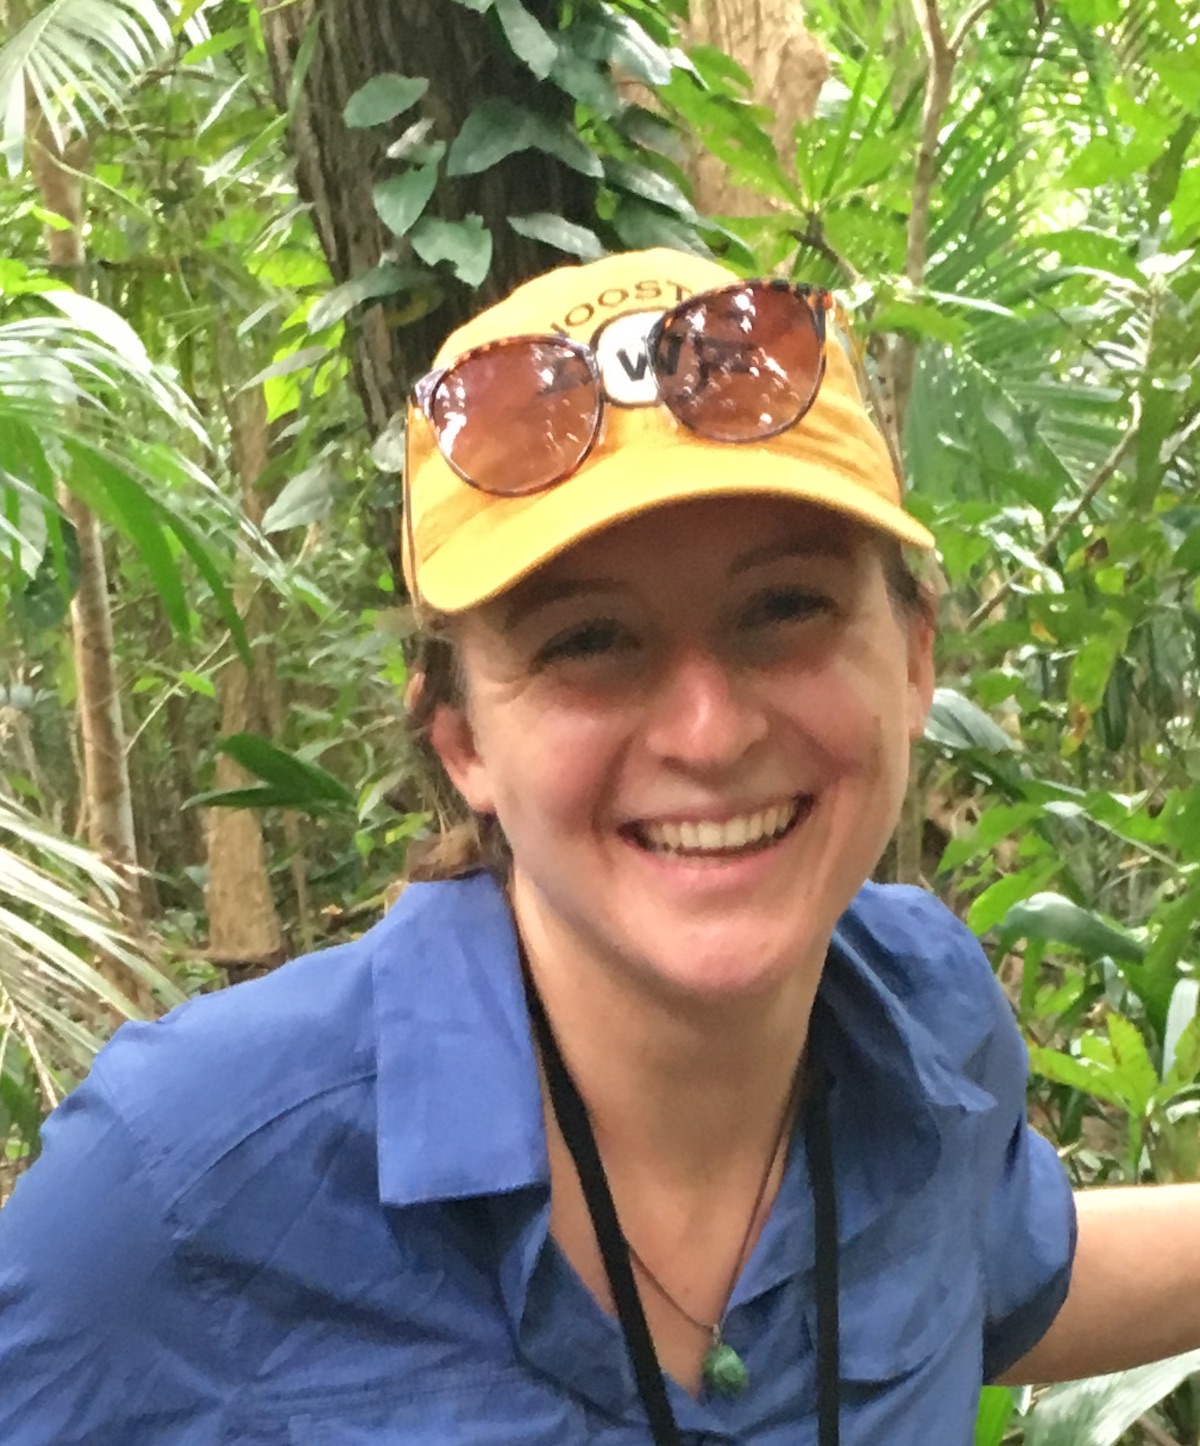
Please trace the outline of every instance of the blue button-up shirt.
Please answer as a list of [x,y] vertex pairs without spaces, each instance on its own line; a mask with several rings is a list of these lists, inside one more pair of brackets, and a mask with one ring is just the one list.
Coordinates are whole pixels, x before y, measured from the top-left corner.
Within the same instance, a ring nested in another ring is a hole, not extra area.
[[[496,884],[483,876],[413,888],[363,939],[292,963],[267,978],[194,1001],[154,1024],[125,1026],[44,1129],[44,1152],[0,1215],[0,1440],[7,1446],[435,1446],[647,1446],[650,1437],[617,1323],[599,1307],[548,1235],[549,1175],[539,1084],[508,911]],[[812,1037],[830,1065],[842,1276],[842,1441],[849,1446],[968,1446],[981,1380],[1009,1365],[1041,1336],[1066,1294],[1075,1226],[1070,1191],[1053,1150],[1024,1124],[1025,1052],[1007,1005],[971,935],[920,890],[866,886],[839,926],[818,998]],[[668,1381],[675,1413],[688,1442],[800,1446],[813,1442],[813,1214],[801,1147],[792,1149],[776,1203],[730,1302],[725,1336],[747,1361],[751,1384],[738,1398],[693,1398]]]

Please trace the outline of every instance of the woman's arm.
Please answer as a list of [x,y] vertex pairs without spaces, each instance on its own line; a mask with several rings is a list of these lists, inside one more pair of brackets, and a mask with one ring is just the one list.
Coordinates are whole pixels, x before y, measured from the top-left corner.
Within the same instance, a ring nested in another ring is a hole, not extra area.
[[1078,1240],[1068,1297],[1043,1338],[1003,1376],[1004,1384],[1040,1384],[1103,1374],[1200,1348],[1200,1184],[1101,1188],[1076,1193]]
[[175,1262],[169,1225],[147,1175],[143,1154],[98,1079],[99,1066],[44,1125],[43,1153],[0,1212],[0,1441],[9,1446],[210,1446],[221,1437],[220,1392],[212,1382],[211,1356],[222,1349],[220,1338]]

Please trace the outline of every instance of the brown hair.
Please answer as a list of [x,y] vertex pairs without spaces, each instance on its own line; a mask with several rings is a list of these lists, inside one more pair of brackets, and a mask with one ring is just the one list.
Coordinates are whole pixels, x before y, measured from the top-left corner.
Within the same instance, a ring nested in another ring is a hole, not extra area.
[[501,877],[507,874],[511,856],[498,820],[492,815],[480,815],[469,809],[448,777],[429,735],[439,706],[463,707],[465,700],[465,681],[460,656],[444,620],[431,617],[413,641],[409,672],[408,725],[418,763],[418,782],[436,822],[436,833],[413,841],[407,852],[404,872],[409,883],[451,879],[486,868]]
[[[412,681],[408,705],[408,724],[418,762],[419,782],[428,808],[435,816],[437,832],[410,845],[404,873],[408,882],[440,881],[484,869],[506,878],[512,861],[509,845],[494,815],[480,815],[469,809],[449,779],[431,741],[430,732],[436,712],[440,706],[463,707],[466,701],[466,679],[447,619],[434,617],[416,634],[411,649],[409,676]],[[915,571],[899,542],[883,539],[885,580],[893,602],[904,615],[934,623],[937,596],[931,584]]]

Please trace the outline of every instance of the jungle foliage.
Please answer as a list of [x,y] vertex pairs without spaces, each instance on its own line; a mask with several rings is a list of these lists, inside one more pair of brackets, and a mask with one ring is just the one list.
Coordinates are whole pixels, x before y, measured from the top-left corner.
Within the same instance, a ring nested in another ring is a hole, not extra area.
[[[746,273],[773,271],[838,289],[901,430],[912,507],[940,537],[942,684],[890,869],[940,892],[984,940],[1031,1044],[1031,1113],[1080,1184],[1200,1177],[1200,788],[1196,706],[1200,630],[1200,17],[1186,1],[809,0],[805,18],[832,61],[816,115],[780,154],[748,78],[726,54],[686,41],[684,0],[453,0],[484,58],[452,115],[433,76],[378,72],[348,95],[337,123],[371,170],[358,178],[381,248],[358,269],[322,229],[310,178],[288,158],[327,34],[311,19],[282,44],[254,0],[55,0],[23,10],[0,3],[0,655],[0,1130],[15,1164],[36,1151],[38,1125],[114,1022],[226,983],[262,961],[217,960],[207,951],[205,806],[256,809],[286,947],[303,949],[371,923],[431,815],[416,791],[402,723],[406,613],[396,565],[398,433],[383,421],[449,319],[535,265],[651,243],[712,250]],[[116,878],[76,840],[83,814],[69,609],[80,560],[62,488],[101,519],[145,909],[137,928],[114,911]],[[980,1446],[1197,1440],[1196,1359],[1026,1398],[986,1392]],[[754,215],[698,216],[687,177],[699,149],[717,156],[756,202]],[[78,184],[87,254],[74,265],[52,264],[46,236],[77,223],[53,207],[38,157]],[[221,689],[238,666],[271,680],[255,726],[223,733]],[[238,418],[248,398],[260,408],[262,465],[246,470]],[[520,177],[542,166],[547,209],[530,209]],[[222,757],[243,771],[233,790],[216,779]]]

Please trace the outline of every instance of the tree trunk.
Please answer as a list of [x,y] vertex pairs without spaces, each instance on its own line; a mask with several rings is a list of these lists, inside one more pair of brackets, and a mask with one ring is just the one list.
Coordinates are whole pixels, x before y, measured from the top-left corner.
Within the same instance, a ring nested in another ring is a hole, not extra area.
[[[796,124],[814,117],[820,92],[830,72],[829,60],[818,40],[804,27],[802,7],[793,0],[693,0],[688,31],[692,41],[714,46],[733,58],[750,76],[754,101],[774,111],[772,134],[776,149],[786,166],[794,153],[793,135]],[[778,204],[771,199],[731,184],[724,163],[706,152],[695,155],[691,169],[697,208],[703,215],[768,215]]]
[[[259,812],[249,809],[211,808],[207,814],[206,844],[208,864],[206,899],[209,929],[207,957],[239,974],[260,972],[281,962],[285,954],[283,934],[271,887],[266,849]],[[257,525],[265,511],[256,486],[267,465],[269,447],[265,400],[260,386],[240,391],[227,402],[233,447],[233,469],[240,485],[244,512]],[[234,658],[220,672],[217,685],[222,736],[265,729],[259,683],[239,656]],[[238,603],[252,645],[268,636],[262,601],[252,579],[247,574],[237,584]],[[242,788],[255,781],[231,758],[223,754],[217,760],[214,786],[220,790]]]
[[[390,71],[431,79],[418,113],[434,121],[434,135],[450,142],[473,107],[485,96],[502,96],[533,105],[544,115],[554,95],[565,119],[571,116],[567,100],[556,90],[541,89],[492,37],[492,17],[444,0],[343,0],[324,6],[305,0],[284,5],[258,0],[278,103],[285,106],[296,76],[296,59],[312,26],[317,26],[317,43],[291,110],[289,142],[301,195],[307,201],[334,279],[340,283],[370,270],[393,240],[373,209],[372,186],[393,169],[384,152],[395,136],[384,127],[350,130],[342,120],[346,102],[371,76]],[[431,209],[450,220],[478,212],[493,235],[495,250],[490,276],[478,291],[447,281],[443,304],[398,326],[380,304],[362,313],[352,352],[356,384],[371,430],[382,431],[448,331],[519,281],[565,259],[560,252],[518,235],[506,222],[510,214],[549,211],[588,225],[594,185],[546,153],[527,149],[478,176],[442,180]],[[558,0],[526,0],[526,8],[553,29],[557,22]],[[403,117],[397,131],[418,112]]]
[[[123,910],[130,923],[142,923],[145,913],[139,879],[132,793],[126,757],[126,739],[116,678],[113,627],[102,535],[96,517],[83,502],[61,487],[59,503],[75,531],[79,556],[79,579],[71,610],[78,715],[82,745],[83,819],[89,843],[119,877]],[[85,259],[82,173],[91,156],[86,141],[71,142],[65,155],[59,152],[44,118],[35,111],[29,135],[31,168],[43,207],[70,222],[69,229],[45,228],[48,263],[67,275],[80,275]]]

